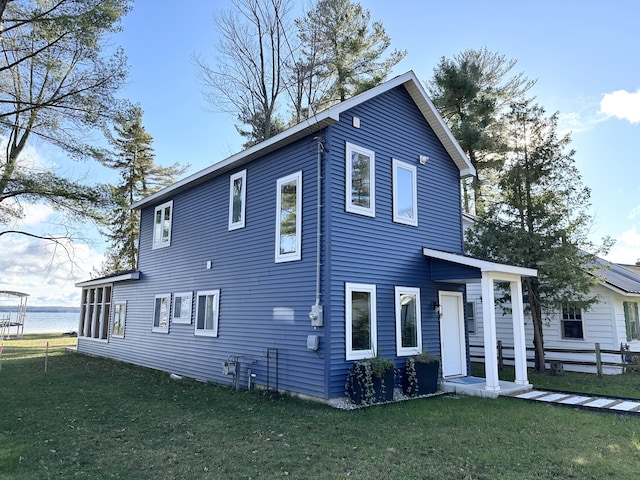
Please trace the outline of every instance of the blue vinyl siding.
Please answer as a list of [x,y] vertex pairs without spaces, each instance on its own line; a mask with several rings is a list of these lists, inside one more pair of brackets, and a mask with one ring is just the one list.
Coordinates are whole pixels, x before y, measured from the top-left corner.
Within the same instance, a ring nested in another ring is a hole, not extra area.
[[[429,262],[422,256],[422,248],[427,247],[462,253],[461,214],[459,181],[459,171],[403,87],[385,93],[343,114],[340,122],[332,127],[331,139],[326,160],[330,189],[330,232],[331,274],[327,304],[331,304],[331,342],[330,346],[331,368],[328,384],[330,398],[343,395],[345,376],[351,362],[345,360],[344,297],[344,282],[368,283],[377,285],[377,314],[378,354],[395,360],[396,347],[394,303],[394,286],[420,287],[421,291],[423,336],[423,346],[433,353],[439,353],[439,327],[432,305],[437,299],[438,289],[462,291],[461,287],[432,283]],[[374,151],[376,156],[376,218],[345,212],[345,141]],[[418,184],[418,227],[394,223],[392,219],[392,158],[417,166]],[[360,129],[352,127],[351,116],[360,118]],[[423,166],[419,164],[419,155],[429,155],[429,161]],[[403,359],[396,359],[397,366],[403,366]]]
[[[438,289],[463,291],[463,287],[433,282],[431,264],[422,254],[423,247],[462,253],[462,240],[459,171],[403,86],[381,94],[341,114],[339,123],[174,195],[171,247],[151,250],[154,204],[142,210],[139,268],[140,280],[115,284],[112,303],[127,301],[125,338],[110,338],[109,343],[79,339],[79,350],[200,379],[229,385],[231,378],[223,375],[221,364],[230,356],[240,356],[241,370],[240,384],[246,387],[248,367],[257,375],[256,383],[266,384],[266,348],[279,348],[279,388],[323,398],[343,397],[346,374],[351,362],[345,361],[345,282],[376,284],[377,292],[378,353],[403,365],[404,358],[396,359],[394,299],[394,286],[420,287],[423,347],[438,355],[440,347],[438,322],[431,304],[438,299]],[[194,325],[170,324],[169,334],[151,333],[154,294],[206,290],[221,289],[218,338],[194,337]],[[275,264],[276,180],[302,170],[302,260]],[[345,142],[350,142],[375,152],[375,218],[345,212]],[[392,221],[392,158],[417,166],[418,226],[400,225]],[[324,326],[314,331],[307,314],[315,300],[317,147],[314,137],[324,137],[323,181],[321,302],[324,308]],[[246,228],[228,231],[229,175],[247,168]],[[320,335],[320,351],[307,351],[306,339],[309,334]],[[360,118],[361,128],[352,127],[352,116]],[[428,155],[427,165],[419,165],[419,155]],[[275,387],[275,369],[271,372],[271,387]],[[207,260],[212,262],[212,269],[206,269]]]
[[[316,145],[310,137],[241,168],[247,168],[246,228],[228,231],[229,176],[233,171],[196,186],[174,197],[174,204],[171,247],[151,250],[153,207],[142,211],[139,268],[142,274],[139,281],[115,286],[114,301],[128,300],[125,339],[112,338],[109,345],[83,342],[83,350],[201,379],[230,384],[231,377],[223,376],[221,363],[232,355],[239,355],[242,366],[241,384],[246,385],[246,368],[251,368],[259,384],[266,384],[266,348],[279,348],[279,388],[321,397],[325,396],[324,363],[317,353],[306,349],[306,336],[314,333],[307,314],[315,300],[316,230]],[[155,293],[208,290],[220,288],[220,306],[218,338],[194,337],[194,325],[170,324],[169,335],[151,333],[151,309]],[[276,180],[297,171],[303,171],[302,233],[302,260],[275,264]],[[271,386],[275,387],[275,366],[271,374]],[[212,262],[212,269],[206,270],[207,260]]]

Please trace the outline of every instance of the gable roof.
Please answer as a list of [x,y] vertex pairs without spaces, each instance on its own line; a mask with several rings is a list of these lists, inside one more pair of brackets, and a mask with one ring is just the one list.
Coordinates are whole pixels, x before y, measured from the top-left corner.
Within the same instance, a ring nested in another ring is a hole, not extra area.
[[206,181],[223,173],[267,154],[339,121],[340,114],[383,93],[399,86],[403,85],[430,126],[453,160],[460,171],[461,178],[475,175],[475,169],[453,136],[451,132],[427,95],[423,86],[413,71],[409,71],[388,81],[325,110],[269,139],[218,162],[175,183],[133,204],[132,209],[140,209],[148,205],[161,202],[181,191]]
[[602,268],[596,273],[601,279],[600,283],[605,286],[623,295],[640,295],[640,274],[616,264],[597,258],[597,262]]

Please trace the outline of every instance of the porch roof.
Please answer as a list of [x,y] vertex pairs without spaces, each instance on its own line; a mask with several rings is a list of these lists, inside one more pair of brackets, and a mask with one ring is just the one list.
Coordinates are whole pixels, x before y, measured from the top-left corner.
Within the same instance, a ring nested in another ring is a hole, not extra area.
[[110,275],[76,283],[75,286],[78,287],[86,287],[118,282],[130,280],[139,280],[140,276],[140,272],[136,270],[131,270],[124,272],[120,272]]
[[537,270],[528,268],[494,262],[465,255],[423,247],[423,256],[440,261],[432,266],[432,279],[438,281],[460,283],[471,283],[480,282],[483,273],[491,273],[496,278],[504,277],[505,280],[515,277],[533,277],[537,276]]

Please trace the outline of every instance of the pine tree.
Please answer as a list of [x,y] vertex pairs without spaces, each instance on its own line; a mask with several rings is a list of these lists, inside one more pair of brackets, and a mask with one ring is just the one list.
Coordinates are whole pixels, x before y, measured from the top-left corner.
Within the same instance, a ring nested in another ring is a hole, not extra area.
[[110,136],[110,141],[115,150],[109,159],[102,160],[105,165],[120,172],[120,182],[112,187],[112,194],[117,208],[109,218],[104,220],[107,227],[106,235],[109,240],[109,246],[106,259],[102,266],[101,275],[135,269],[137,265],[139,226],[139,212],[130,208],[137,201],[174,182],[176,176],[183,174],[188,166],[181,166],[176,163],[168,167],[163,167],[155,164],[152,146],[152,137],[144,128],[142,124],[143,110],[138,107],[134,107],[118,118],[114,127],[115,135]]
[[557,137],[557,114],[546,117],[542,108],[527,101],[514,105],[505,122],[508,152],[503,156],[504,168],[497,185],[497,202],[489,205],[472,230],[468,231],[467,246],[470,254],[502,262],[538,269],[538,278],[523,278],[523,291],[528,300],[533,322],[536,371],[545,371],[543,325],[548,315],[556,313],[564,307],[587,308],[599,300],[590,292],[597,279],[597,269],[594,254],[605,253],[611,245],[608,238],[599,247],[587,239],[592,220],[588,214],[590,190],[582,185],[581,178],[574,161],[574,151],[566,149],[570,143],[569,136]]
[[434,104],[447,123],[456,139],[479,174],[469,181],[463,182],[464,210],[469,213],[482,213],[484,206],[484,185],[493,172],[501,167],[501,153],[504,149],[501,136],[501,117],[512,102],[522,100],[525,94],[536,82],[526,79],[522,73],[508,77],[517,61],[507,59],[503,55],[483,49],[477,50],[467,50],[457,55],[451,60],[442,58],[434,70],[434,77],[429,83],[429,91]]

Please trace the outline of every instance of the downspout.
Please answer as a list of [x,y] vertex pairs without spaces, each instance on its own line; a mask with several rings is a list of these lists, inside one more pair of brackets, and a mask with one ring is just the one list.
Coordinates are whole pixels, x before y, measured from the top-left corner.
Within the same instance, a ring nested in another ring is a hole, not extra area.
[[317,210],[316,214],[317,218],[316,227],[317,234],[316,243],[316,278],[315,303],[311,308],[309,315],[313,328],[323,327],[323,308],[320,303],[321,299],[321,287],[320,283],[321,275],[321,252],[322,240],[321,223],[322,201],[322,157],[324,150],[324,138],[320,137],[313,138],[317,144]]

